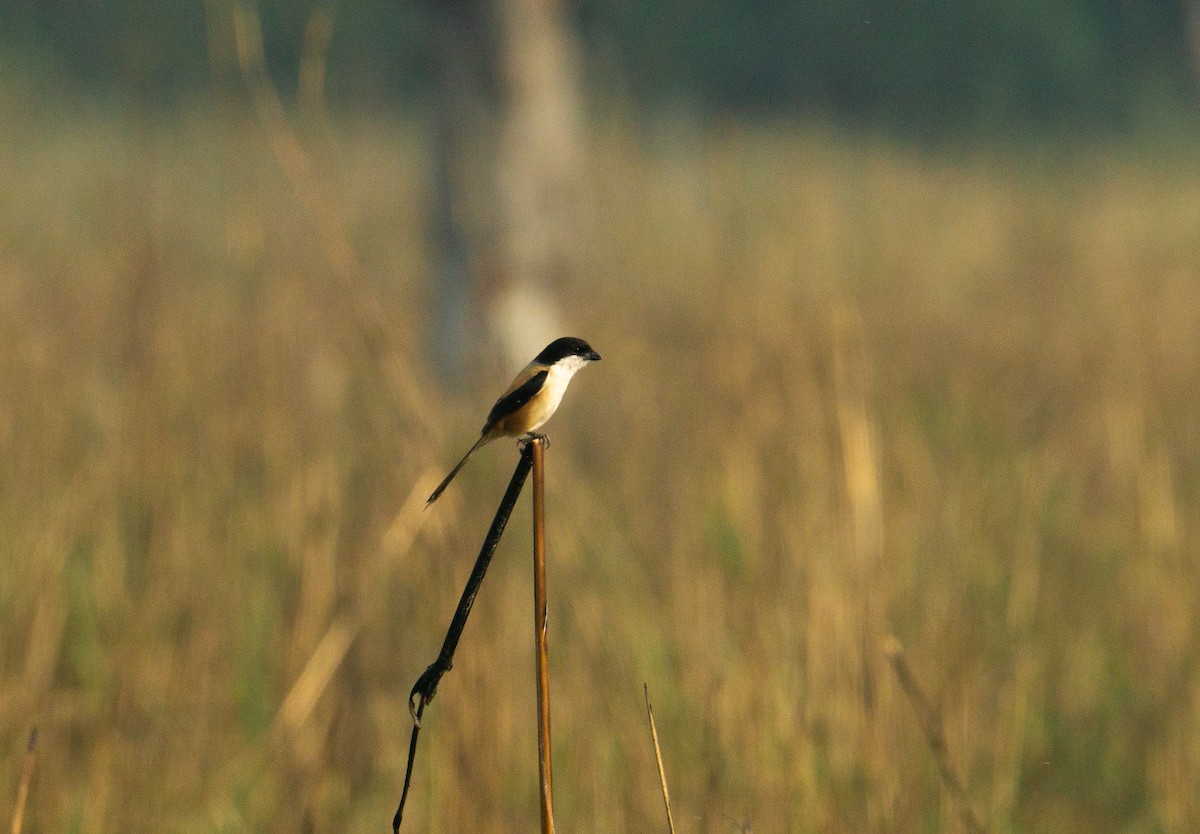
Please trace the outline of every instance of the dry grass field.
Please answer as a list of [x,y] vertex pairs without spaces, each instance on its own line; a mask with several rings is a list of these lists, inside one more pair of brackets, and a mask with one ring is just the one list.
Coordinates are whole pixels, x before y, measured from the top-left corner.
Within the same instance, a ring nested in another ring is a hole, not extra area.
[[[865,139],[778,127],[644,132],[608,124],[590,138],[587,270],[560,290],[573,328],[606,357],[573,385],[548,453],[551,660],[557,821],[564,832],[665,831],[641,688],[650,685],[679,832],[955,832],[963,830],[916,717],[882,650],[894,634],[944,725],[949,757],[991,832],[1192,832],[1200,823],[1200,162],[1115,148],[1070,153],[925,155]],[[473,436],[504,372],[488,367],[469,394],[445,393],[422,360],[430,276],[422,217],[427,159],[421,123],[341,121],[317,155],[323,192],[364,267],[359,292],[388,325],[371,339],[252,120],[197,113],[146,120],[40,106],[20,90],[0,93],[0,566],[0,824],[10,820],[29,728],[41,729],[26,832],[387,832],[403,775],[410,686],[433,657],[516,455],[505,443],[488,448],[433,510],[421,512],[423,496]],[[404,831],[534,832],[537,822],[528,499],[522,499],[425,726]]]

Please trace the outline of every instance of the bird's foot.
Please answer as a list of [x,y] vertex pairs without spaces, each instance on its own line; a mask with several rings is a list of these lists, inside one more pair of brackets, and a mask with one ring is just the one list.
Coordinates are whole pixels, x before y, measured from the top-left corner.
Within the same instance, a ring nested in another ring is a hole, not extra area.
[[520,443],[523,449],[528,444],[536,440],[540,440],[543,445],[543,450],[548,450],[550,446],[550,441],[548,436],[544,434],[536,432],[527,432],[522,438]]

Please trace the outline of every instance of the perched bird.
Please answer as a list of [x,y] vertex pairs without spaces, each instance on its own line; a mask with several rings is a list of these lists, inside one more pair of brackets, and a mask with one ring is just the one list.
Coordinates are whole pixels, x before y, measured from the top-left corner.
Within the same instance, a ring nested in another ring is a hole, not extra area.
[[483,427],[479,438],[430,496],[427,502],[427,506],[437,499],[474,453],[488,442],[501,437],[540,437],[536,431],[553,415],[560,403],[570,380],[578,370],[588,363],[600,360],[600,355],[585,341],[572,337],[563,337],[552,342],[535,357],[514,379],[492,408]]

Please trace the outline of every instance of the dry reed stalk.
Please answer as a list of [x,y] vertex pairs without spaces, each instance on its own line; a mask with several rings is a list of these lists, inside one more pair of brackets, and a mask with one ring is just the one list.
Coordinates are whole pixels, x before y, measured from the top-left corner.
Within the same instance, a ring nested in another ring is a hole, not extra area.
[[[388,352],[390,321],[379,299],[365,284],[363,267],[332,199],[322,190],[313,160],[288,120],[286,109],[266,70],[260,20],[253,3],[238,2],[233,5],[232,17],[237,60],[254,109],[276,161],[291,186],[297,201],[314,228],[323,254],[347,302],[361,348],[385,376],[388,383],[386,393],[394,398],[402,392],[407,402],[418,402],[422,397],[414,374],[393,351]],[[315,12],[311,21],[305,61],[307,75],[302,82],[312,85],[317,63],[316,52],[326,47],[332,32],[332,11],[326,16]]]
[[675,834],[667,781],[651,704],[648,693],[648,684],[644,683],[644,694],[651,733],[658,770],[669,830],[670,834]]
[[922,690],[906,660],[902,646],[896,637],[890,636],[885,640],[884,651],[896,674],[905,693],[915,708],[920,725],[937,763],[943,783],[957,807],[961,821],[971,834],[986,834],[987,830],[976,814],[959,775],[950,761],[940,716]]
[[328,50],[332,39],[334,19],[334,8],[330,5],[320,5],[315,8],[310,15],[304,31],[304,43],[298,80],[299,96],[306,110],[313,116],[317,116],[324,111],[324,92]]
[[535,646],[538,726],[539,778],[542,834],[554,834],[551,748],[547,629],[547,606],[544,496],[544,440],[539,437],[531,441],[533,468],[533,518]]
[[[254,109],[264,130],[270,148],[302,207],[316,228],[325,256],[339,281],[356,283],[362,268],[339,220],[318,186],[312,160],[289,123],[282,101],[266,73],[261,28],[257,12],[250,4],[238,3],[232,8],[237,59]],[[371,309],[368,320],[377,325],[383,324],[378,310]],[[355,293],[354,300],[359,302],[361,293]]]

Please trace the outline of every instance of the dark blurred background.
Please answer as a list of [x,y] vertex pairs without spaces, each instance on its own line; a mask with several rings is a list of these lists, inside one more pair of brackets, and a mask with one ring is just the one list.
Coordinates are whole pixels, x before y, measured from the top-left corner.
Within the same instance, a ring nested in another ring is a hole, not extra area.
[[[616,96],[641,108],[674,107],[700,118],[723,115],[808,116],[924,139],[970,136],[1000,137],[1085,128],[1119,132],[1147,128],[1195,110],[1198,69],[1200,3],[1168,0],[946,1],[835,0],[722,2],[718,0],[576,2],[570,11],[580,37],[587,85],[595,97]],[[12,0],[0,5],[0,37],[7,52],[43,65],[99,94],[122,90],[158,104],[207,92],[223,69],[211,49],[205,16],[221,3],[70,0]],[[432,35],[437,15],[464,3],[417,3],[365,0],[330,6],[337,20],[328,57],[328,99],[336,108],[419,105],[431,89]],[[268,65],[283,90],[294,88],[308,20],[316,4],[265,2],[260,4]]]

